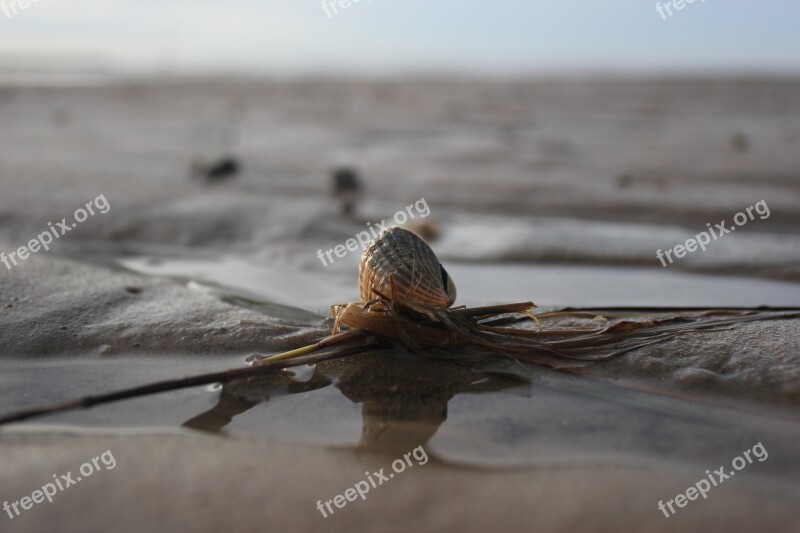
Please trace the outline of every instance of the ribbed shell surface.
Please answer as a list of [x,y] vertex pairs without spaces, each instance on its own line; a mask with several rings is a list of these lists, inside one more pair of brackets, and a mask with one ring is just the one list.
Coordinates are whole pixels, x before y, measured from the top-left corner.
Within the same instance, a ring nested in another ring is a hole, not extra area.
[[370,243],[362,255],[359,266],[360,295],[363,302],[375,299],[374,288],[387,297],[392,297],[392,283],[394,287],[394,293],[399,301],[427,307],[446,308],[450,305],[442,273],[442,266],[433,251],[423,239],[411,232],[395,227],[383,231]]

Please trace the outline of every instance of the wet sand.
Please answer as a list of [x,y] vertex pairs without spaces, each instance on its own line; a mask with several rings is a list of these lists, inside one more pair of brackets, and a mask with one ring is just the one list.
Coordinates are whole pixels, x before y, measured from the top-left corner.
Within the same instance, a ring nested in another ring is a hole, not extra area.
[[[334,80],[177,82],[137,81],[85,87],[2,87],[0,94],[0,250],[10,251],[102,193],[112,206],[108,213],[95,216],[9,272],[0,266],[0,378],[4,411],[204,371],[243,366],[248,355],[298,347],[328,330],[327,305],[357,298],[356,253],[323,268],[316,255],[424,196],[438,237],[430,241],[459,286],[460,303],[475,305],[531,299],[544,306],[636,307],[798,306],[800,82],[781,80],[586,80],[501,83],[477,80],[380,82]],[[631,353],[575,376],[540,369],[474,368],[459,362],[422,360],[397,351],[376,352],[224,387],[203,387],[3,428],[0,433],[2,500],[14,501],[105,450],[112,450],[118,464],[4,525],[10,531],[51,531],[55,525],[81,531],[193,530],[487,530],[713,530],[797,530],[800,375],[800,319],[741,324],[727,331],[692,334]],[[326,519],[315,507],[421,443],[431,458]],[[764,198],[772,212],[664,270],[654,256]],[[668,519],[656,507],[760,441],[771,454]],[[341,163],[358,164],[368,187],[354,217],[342,217],[328,194],[327,170]],[[245,170],[229,182],[205,185],[186,175],[192,158],[231,152],[240,157]]]
[[[689,254],[668,268],[797,279],[800,190],[796,179],[800,160],[800,82],[788,80],[646,80],[495,82],[468,80],[366,82],[309,79],[286,83],[249,81],[156,83],[144,81],[96,87],[4,88],[0,104],[3,194],[0,201],[3,224],[0,240],[15,244],[41,232],[48,221],[59,220],[101,193],[109,199],[114,215],[89,219],[69,240],[113,240],[122,250],[158,245],[250,251],[276,265],[300,265],[324,274],[316,254],[423,197],[442,226],[441,255],[448,260],[635,264],[660,267],[655,250],[671,248],[724,219],[729,227],[735,214],[765,199],[771,213],[713,242],[705,252]],[[339,207],[328,198],[328,171],[336,164],[355,164],[365,177],[367,192],[354,220],[332,219]],[[197,157],[213,158],[229,152],[242,158],[244,172],[234,182],[206,188],[187,178],[190,162]]]
[[668,520],[657,510],[657,500],[672,497],[703,475],[697,468],[685,470],[678,465],[551,467],[519,471],[455,468],[433,461],[413,467],[325,519],[316,508],[316,500],[333,498],[364,478],[364,472],[386,467],[395,457],[353,451],[191,435],[133,436],[74,436],[57,433],[4,435],[2,479],[15,479],[14,493],[32,490],[52,476],[78,466],[90,456],[112,449],[118,464],[114,469],[100,472],[65,491],[53,504],[40,505],[5,526],[10,530],[47,531],[66,523],[78,531],[112,531],[173,530],[210,531],[229,529],[248,532],[269,529],[304,531],[409,531],[484,531],[501,526],[511,531],[554,530],[596,531],[701,529],[793,531],[797,526],[797,497],[734,479],[729,485],[721,485],[707,500],[691,502]]

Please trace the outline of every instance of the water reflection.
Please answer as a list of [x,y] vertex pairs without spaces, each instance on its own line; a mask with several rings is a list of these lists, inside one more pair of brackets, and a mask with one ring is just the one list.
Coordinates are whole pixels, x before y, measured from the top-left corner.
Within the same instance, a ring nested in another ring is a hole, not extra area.
[[360,448],[406,451],[429,441],[447,418],[449,400],[462,393],[475,394],[494,392],[524,385],[520,381],[509,377],[473,371],[470,367],[454,362],[423,358],[410,354],[388,351],[368,353],[342,360],[318,364],[306,372],[302,370],[284,371],[224,385],[217,406],[185,422],[184,427],[210,432],[223,432],[235,417],[276,396],[307,393],[333,384],[351,402],[362,405],[362,431],[359,443]]
[[[721,404],[653,394],[597,380],[531,366],[528,383],[496,372],[510,372],[501,359],[477,371],[468,365],[387,350],[373,352],[225,385],[215,407],[185,422],[182,426],[214,433],[266,434],[278,439],[340,444],[328,428],[352,420],[337,407],[327,410],[332,395],[318,396],[312,402],[302,396],[329,387],[361,408],[360,434],[356,437],[358,449],[403,453],[423,444],[430,455],[448,463],[503,467],[528,467],[625,464],[648,468],[659,462],[689,464],[701,473],[711,465],[719,467],[760,441],[770,452],[769,460],[749,469],[748,476],[768,476],[774,482],[795,479],[800,470],[795,454],[800,424],[791,414],[758,410],[742,402]],[[270,415],[241,416],[263,402]],[[292,418],[294,425],[272,427],[272,423]],[[277,400],[283,396],[294,396],[291,402]]]

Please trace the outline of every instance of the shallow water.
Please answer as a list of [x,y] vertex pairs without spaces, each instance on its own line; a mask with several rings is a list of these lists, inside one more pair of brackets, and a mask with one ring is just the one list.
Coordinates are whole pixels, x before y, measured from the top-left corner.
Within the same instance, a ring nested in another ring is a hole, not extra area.
[[[529,383],[494,372],[481,372],[453,362],[425,360],[396,351],[367,353],[348,359],[282,371],[273,376],[161,394],[42,419],[36,426],[161,432],[178,428],[288,442],[382,450],[406,450],[421,443],[436,458],[452,464],[499,467],[523,466],[560,467],[594,464],[642,465],[674,460],[697,465],[699,475],[710,466],[719,467],[761,441],[772,459],[749,466],[746,475],[786,485],[800,474],[800,465],[791,461],[800,435],[800,419],[793,413],[737,402],[735,407],[654,394],[538,368],[531,369]],[[800,304],[800,285],[743,278],[716,278],[676,272],[567,266],[485,265],[448,265],[462,290],[461,302],[470,305],[520,299],[520,287],[527,287],[541,305],[694,306],[745,306],[752,302],[775,306]],[[29,358],[0,361],[0,400],[8,410],[104,392],[165,379],[244,366],[246,355],[202,357],[179,354],[49,359],[32,363]],[[198,280],[187,283],[192,289],[218,291],[221,284],[273,302],[323,311],[328,303],[352,300],[353,282],[336,283],[292,269],[270,272],[253,262],[229,258],[216,260],[139,258],[121,260],[123,266],[144,273]],[[279,317],[291,319],[297,311],[277,306]]]
[[[281,442],[350,447],[381,451],[405,451],[422,443],[433,458],[462,466],[497,467],[574,467],[593,464],[642,466],[677,461],[696,466],[699,477],[706,468],[730,465],[731,460],[760,441],[770,456],[747,467],[742,475],[791,487],[800,473],[800,466],[793,459],[800,434],[800,419],[793,413],[762,409],[739,402],[736,408],[665,397],[537,368],[528,383],[442,361],[428,361],[392,351],[357,356],[349,360],[334,361],[219,387],[212,386],[162,394],[44,418],[29,428],[92,428],[114,432],[137,429],[148,432],[172,431],[178,427],[220,434],[265,438]],[[6,408],[23,407],[43,401],[54,401],[93,392],[98,393],[152,381],[242,365],[237,357],[136,357],[103,359],[51,360],[32,365],[23,359],[3,361],[1,400]],[[44,378],[49,385],[45,390],[39,386]]]
[[[530,300],[541,306],[622,307],[760,307],[800,307],[800,284],[736,276],[723,277],[649,268],[564,265],[481,264],[447,263],[447,269],[459,289],[457,304],[471,306]],[[125,267],[144,274],[190,278],[245,291],[271,302],[317,310],[326,315],[331,304],[359,300],[356,275],[342,275],[335,273],[325,276],[320,273],[289,268],[275,269],[244,259],[229,257],[217,259],[180,259],[135,257],[119,260]]]

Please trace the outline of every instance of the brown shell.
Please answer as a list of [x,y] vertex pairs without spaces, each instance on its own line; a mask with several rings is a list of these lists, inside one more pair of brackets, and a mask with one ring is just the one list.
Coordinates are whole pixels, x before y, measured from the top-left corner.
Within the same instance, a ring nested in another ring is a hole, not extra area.
[[456,295],[455,286],[432,250],[422,238],[411,232],[401,228],[396,227],[385,230],[375,237],[361,256],[359,268],[360,295],[363,302],[367,302],[377,297],[373,289],[385,296],[396,298],[399,302],[423,307],[448,308],[454,303]]

